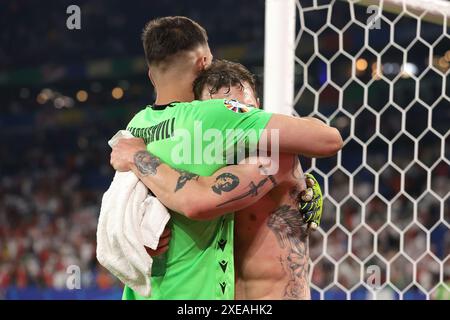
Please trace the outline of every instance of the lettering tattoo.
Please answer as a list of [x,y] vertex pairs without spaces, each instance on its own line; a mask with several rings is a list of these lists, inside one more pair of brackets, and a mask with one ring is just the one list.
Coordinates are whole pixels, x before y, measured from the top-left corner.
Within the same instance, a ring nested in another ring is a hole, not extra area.
[[179,169],[175,169],[176,171],[180,173],[180,177],[178,178],[175,190],[175,192],[179,190],[184,187],[187,182],[193,180],[197,180],[199,179],[199,175],[183,170]]
[[134,162],[139,172],[144,176],[151,175],[155,175],[157,171],[158,166],[161,165],[161,160],[157,157],[153,155],[146,151],[138,151],[134,156]]
[[286,260],[281,262],[282,266],[288,271],[290,278],[285,288],[284,299],[302,299],[309,298],[309,289],[307,280],[307,276],[309,272],[308,255],[309,257],[306,226],[303,222],[302,218],[298,211],[289,205],[282,205],[271,213],[267,223],[268,227],[274,232],[281,248],[288,249],[288,254]]
[[248,187],[250,189],[244,193],[229,200],[218,205],[216,207],[220,207],[235,201],[240,200],[246,197],[251,196],[257,196],[258,194],[259,189],[263,187],[268,181],[272,182],[273,186],[274,186],[278,185],[274,177],[270,175],[259,182],[257,185],[252,181]]
[[215,182],[211,189],[217,194],[221,195],[222,192],[229,192],[236,188],[239,184],[239,179],[237,176],[230,173],[223,173],[217,177]]

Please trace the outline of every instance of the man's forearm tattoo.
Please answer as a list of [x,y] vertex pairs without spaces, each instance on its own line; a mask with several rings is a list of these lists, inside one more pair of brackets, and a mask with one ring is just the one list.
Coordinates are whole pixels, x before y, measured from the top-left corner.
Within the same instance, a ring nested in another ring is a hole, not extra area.
[[239,178],[235,175],[231,173],[223,173],[217,177],[215,182],[211,189],[217,194],[221,195],[222,192],[229,192],[236,188],[239,184]]
[[180,177],[178,178],[175,190],[175,192],[179,190],[184,187],[187,182],[191,180],[197,180],[199,179],[199,175],[183,170],[177,169],[175,169],[176,171],[180,173]]
[[219,207],[228,204],[235,201],[240,200],[246,197],[251,196],[257,196],[258,194],[259,189],[263,187],[270,180],[275,187],[277,183],[273,176],[269,176],[260,181],[257,185],[252,181],[249,186],[249,190],[244,193],[229,200],[218,205],[216,206]]
[[138,151],[134,156],[134,162],[139,172],[144,176],[151,175],[155,175],[157,171],[157,166],[161,165],[161,161],[158,157],[154,156],[153,155],[146,151]]
[[289,205],[282,205],[271,214],[267,223],[269,228],[274,232],[276,236],[281,248],[288,249],[288,255],[285,262],[281,262],[282,266],[290,273],[290,279],[285,288],[284,299],[298,299],[309,298],[309,289],[307,283],[307,278],[309,266],[308,261],[308,248],[307,235],[302,218],[298,211]]

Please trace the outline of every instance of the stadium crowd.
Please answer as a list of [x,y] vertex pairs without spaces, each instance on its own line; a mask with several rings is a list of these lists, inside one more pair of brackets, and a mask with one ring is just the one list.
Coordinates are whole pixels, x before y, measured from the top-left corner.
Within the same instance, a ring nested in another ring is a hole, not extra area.
[[[197,0],[194,6],[190,1],[163,0],[153,3],[143,0],[136,0],[130,5],[118,0],[82,1],[63,0],[41,5],[24,0],[4,2],[0,11],[0,26],[4,32],[0,33],[0,42],[5,45],[0,46],[0,70],[4,68],[36,66],[45,62],[53,64],[68,64],[108,57],[122,57],[143,54],[140,40],[141,30],[150,17],[173,15],[183,15],[188,16],[199,22],[208,30],[210,43],[212,48],[223,45],[245,43],[263,43],[264,35],[264,0],[246,2],[235,0],[216,0],[213,6],[221,10],[208,10],[208,14],[200,15],[199,8],[209,9],[213,4],[206,0]],[[66,28],[66,20],[69,16],[66,12],[66,7],[76,3],[81,9],[81,31],[72,31]]]

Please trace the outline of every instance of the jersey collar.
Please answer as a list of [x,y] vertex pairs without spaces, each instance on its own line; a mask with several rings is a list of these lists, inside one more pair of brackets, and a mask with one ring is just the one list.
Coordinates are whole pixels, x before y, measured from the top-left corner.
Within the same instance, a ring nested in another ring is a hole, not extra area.
[[177,103],[181,103],[178,101],[174,101],[167,104],[161,105],[154,104],[149,106],[154,110],[163,110],[167,108],[168,107],[173,107],[173,104]]

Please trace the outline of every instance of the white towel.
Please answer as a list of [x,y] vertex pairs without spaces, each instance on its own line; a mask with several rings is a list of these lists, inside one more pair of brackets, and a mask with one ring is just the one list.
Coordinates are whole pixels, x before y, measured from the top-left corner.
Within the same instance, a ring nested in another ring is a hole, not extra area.
[[[122,282],[141,295],[147,297],[151,296],[151,286],[150,279],[153,260],[145,250],[144,245],[152,249],[156,249],[161,235],[170,217],[168,210],[164,207],[158,199],[150,195],[148,189],[136,176],[133,172],[117,172],[108,190],[103,195],[97,231],[97,258],[99,262]],[[121,130],[108,142],[111,147],[120,139],[133,137],[129,131]]]

